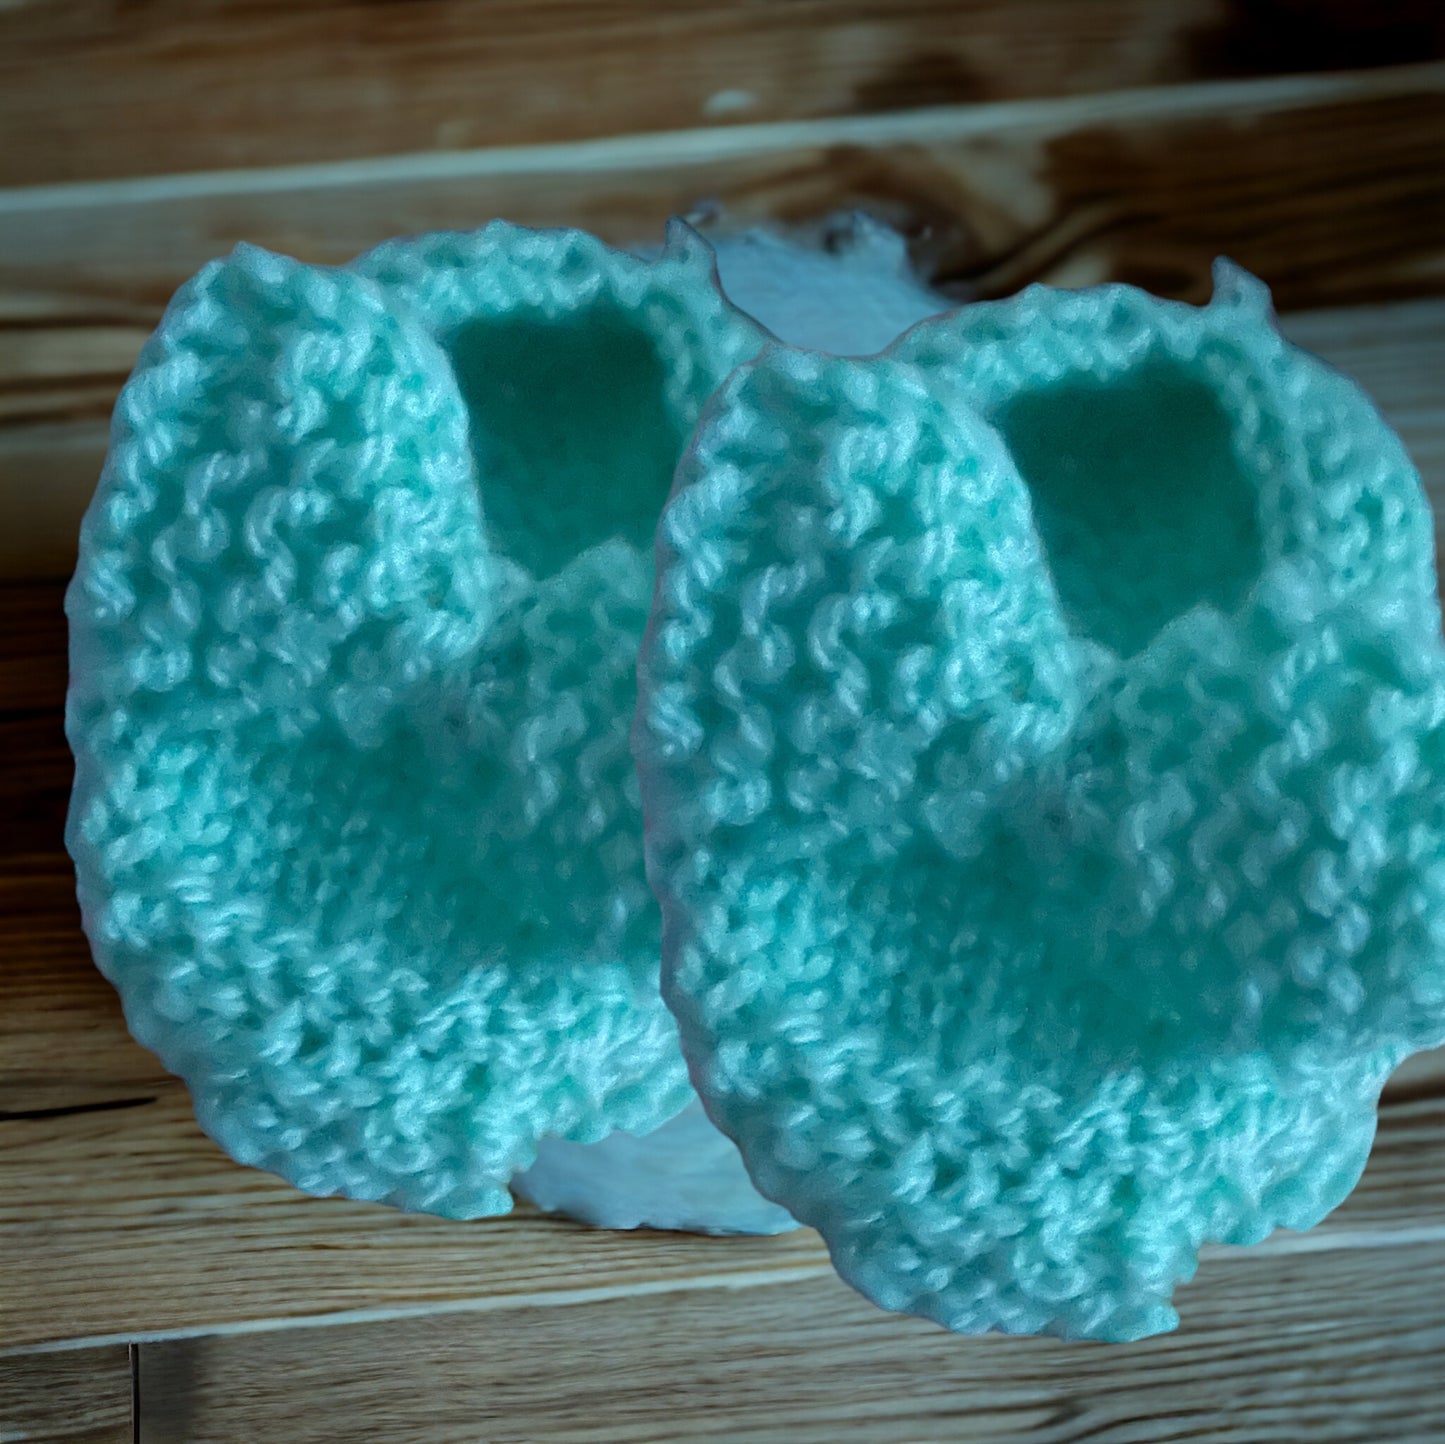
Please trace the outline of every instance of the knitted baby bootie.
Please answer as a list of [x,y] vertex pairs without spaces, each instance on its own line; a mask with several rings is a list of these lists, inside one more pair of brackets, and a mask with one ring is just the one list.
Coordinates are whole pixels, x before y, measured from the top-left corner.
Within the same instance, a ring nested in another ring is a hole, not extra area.
[[1131,1340],[1177,1323],[1169,1298],[1207,1239],[1241,1244],[1316,1222],[1351,1190],[1368,1155],[1381,1082],[1405,1054],[1445,1040],[1445,677],[1429,508],[1404,450],[1355,385],[1278,337],[1262,285],[1221,263],[1214,303],[1198,310],[1115,285],[1078,293],[1040,289],[917,326],[885,358],[852,363],[773,350],[729,380],[705,415],[659,529],[659,588],[642,656],[637,732],[651,878],[664,910],[663,985],[709,1115],[738,1142],[758,1187],[824,1234],[842,1276],[880,1304],[953,1327]]
[[[313,268],[249,247],[203,269],[176,297],[123,394],[71,591],[72,681],[66,725],[78,766],[69,829],[86,927],[100,966],[121,992],[132,1032],[188,1083],[201,1124],[229,1153],[305,1188],[464,1218],[509,1210],[508,1183],[546,1140],[590,1143],[617,1129],[648,1134],[692,1099],[672,1020],[657,995],[659,921],[643,875],[641,824],[629,743],[636,651],[653,587],[652,532],[680,450],[703,401],[764,335],[719,295],[709,251],[680,227],[653,263],[614,252],[580,232],[532,232],[500,225],[384,245],[345,269]],[[734,1154],[733,1184],[613,1221],[771,1231],[792,1222],[753,1193]]]

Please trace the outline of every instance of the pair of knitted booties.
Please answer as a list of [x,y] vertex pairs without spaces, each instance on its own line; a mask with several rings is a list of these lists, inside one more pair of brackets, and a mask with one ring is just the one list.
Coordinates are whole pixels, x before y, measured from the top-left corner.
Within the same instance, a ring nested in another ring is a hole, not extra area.
[[87,932],[136,1036],[189,1084],[200,1123],[230,1154],[308,1189],[466,1218],[507,1212],[514,1190],[597,1223],[759,1232],[818,1227],[841,1274],[875,1301],[956,1328],[1127,1340],[1174,1326],[1170,1296],[1206,1240],[1245,1242],[1314,1223],[1354,1186],[1369,1150],[1379,1087],[1404,1054],[1445,1039],[1445,678],[1429,509],[1401,446],[1355,386],[1278,338],[1262,286],[1224,264],[1208,308],[1160,302],[1127,287],[1029,292],[921,321],[944,304],[903,275],[887,239],[865,228],[834,257],[751,236],[714,252],[680,225],[655,260],[613,252],[585,234],[492,227],[386,244],[343,269],[312,268],[249,247],[203,269],[177,296],[125,389],[71,590],[72,678],[66,725],[78,766],[68,834]]

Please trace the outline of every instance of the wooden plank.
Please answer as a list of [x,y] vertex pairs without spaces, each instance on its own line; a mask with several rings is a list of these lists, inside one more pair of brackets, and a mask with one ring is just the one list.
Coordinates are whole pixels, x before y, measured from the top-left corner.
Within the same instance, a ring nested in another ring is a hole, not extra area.
[[27,849],[35,836],[60,839],[72,773],[72,763],[62,732],[60,714],[50,711],[0,715],[0,754],[7,762],[0,770],[0,863]]
[[[722,123],[805,119],[912,107],[1065,95],[1202,78],[1386,65],[1445,55],[1445,25],[1427,0],[1259,5],[1212,0],[893,0],[795,0],[783,5],[711,0],[661,6],[642,0],[592,0],[586,4],[537,4],[532,0],[330,1],[299,6],[280,0],[152,0],[141,7],[112,0],[10,0],[0,11],[0,186],[576,139]],[[57,102],[56,73],[64,76],[64,103]]]
[[[650,135],[580,144],[387,157],[340,163],[0,191],[0,316],[11,330],[51,321],[98,328],[108,350],[119,326],[151,319],[182,278],[242,238],[315,261],[342,261],[387,236],[442,227],[472,227],[498,214],[531,225],[583,225],[622,245],[658,239],[664,216],[722,208],[733,221],[807,222],[851,206],[870,210],[910,233],[930,271],[968,296],[1002,294],[1032,279],[1132,279],[1174,296],[1207,294],[1209,264],[1221,250],[1272,281],[1284,309],[1410,296],[1445,287],[1445,199],[1437,180],[1445,151],[1445,63],[1363,73],[1177,87],[1048,101],[918,110],[899,115]],[[52,344],[8,336],[12,349]]]
[[130,1444],[133,1438],[131,1361],[129,1348],[119,1343],[98,1348],[0,1359],[0,1444],[123,1444]]
[[[100,1341],[211,1332],[370,1313],[483,1312],[518,1300],[551,1301],[744,1285],[829,1272],[825,1254],[811,1231],[776,1239],[714,1239],[592,1231],[521,1208],[512,1218],[461,1224],[342,1201],[309,1199],[267,1175],[235,1166],[199,1133],[180,1085],[154,1076],[154,1064],[135,1048],[143,1093],[121,1093],[134,1079],[104,1078],[96,1107],[73,1104],[25,1118],[28,1088],[0,1081],[0,1178],[0,1242],[7,1260],[7,1307],[0,1319],[0,1351],[62,1340]],[[1250,1252],[1257,1257],[1364,1249],[1374,1255],[1445,1235],[1445,1102],[1438,1097],[1384,1106],[1376,1149],[1359,1189],[1323,1225],[1305,1236],[1281,1232]],[[126,1050],[117,1015],[109,1037],[97,1040],[114,1056]],[[91,1040],[52,1025],[50,1039],[79,1046]],[[1207,1275],[1231,1251],[1211,1248],[1203,1268]]]
[[1177,1334],[1123,1346],[1067,1345],[1042,1339],[956,1338],[926,1323],[882,1314],[831,1277],[739,1291],[689,1292],[552,1309],[520,1308],[489,1317],[421,1319],[383,1325],[149,1345],[140,1347],[140,1437],[144,1444],[208,1444],[241,1439],[267,1444],[373,1437],[405,1444],[623,1444],[688,1440],[748,1441],[752,1444],[893,1444],[897,1440],[1041,1444],[1302,1439],[1369,1443],[1437,1440],[1445,1428],[1441,1367],[1445,1328],[1438,1302],[1445,1279],[1445,1245],[1376,1254],[1344,1253],[1318,1258],[1228,1259],[1179,1291],[1183,1325]]
[[6,1260],[6,1308],[0,1318],[0,1353],[58,1341],[103,1341],[292,1324],[317,1318],[485,1310],[521,1300],[561,1303],[580,1298],[640,1295],[679,1288],[724,1287],[828,1272],[827,1257],[811,1232],[768,1241],[595,1231],[521,1209],[508,1219],[462,1224],[343,1201],[309,1199],[269,1176],[233,1165],[196,1129],[184,1091],[173,1082],[154,1087],[152,1099],[128,1108],[0,1121],[0,1234]]

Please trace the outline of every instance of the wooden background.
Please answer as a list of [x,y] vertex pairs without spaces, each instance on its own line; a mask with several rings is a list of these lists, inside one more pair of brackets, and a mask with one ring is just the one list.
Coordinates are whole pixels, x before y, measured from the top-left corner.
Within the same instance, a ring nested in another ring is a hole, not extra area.
[[905,230],[920,266],[958,298],[1003,294],[1028,281],[1132,280],[1167,295],[1203,298],[1212,257],[1226,252],[1273,284],[1290,333],[1360,377],[1402,431],[1434,496],[1445,492],[1445,6],[1431,0],[657,0],[0,0],[0,1441],[605,1440],[1435,1440],[1445,1435],[1445,1059],[1417,1058],[1390,1085],[1366,1181],[1322,1228],[1246,1251],[1212,1250],[1182,1296],[1179,1334],[1122,1348],[963,1339],[870,1309],[835,1280],[815,1237],[727,1241],[595,1233],[535,1215],[462,1226],[302,1195],[228,1162],[194,1127],[182,1089],[126,1036],[114,996],[88,963],[60,838],[70,769],[59,722],[65,677],[60,594],[118,386],[176,284],[240,238],[334,262],[394,233],[485,222],[582,223],[621,243],[656,238],[668,213],[822,226],[839,209],[860,206]]

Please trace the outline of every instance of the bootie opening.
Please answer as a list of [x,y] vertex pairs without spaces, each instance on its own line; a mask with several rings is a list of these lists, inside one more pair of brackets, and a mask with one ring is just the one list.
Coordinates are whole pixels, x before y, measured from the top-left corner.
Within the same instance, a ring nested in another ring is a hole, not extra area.
[[453,333],[446,345],[469,416],[472,448],[489,528],[501,549],[541,578],[552,575],[590,547],[615,536],[648,548],[684,437],[665,396],[666,373],[653,340],[615,304],[599,302],[561,318],[522,313],[472,322]]
[[1015,397],[994,417],[1031,492],[1037,525],[1063,605],[1075,627],[1126,657],[1140,652],[1166,623],[1202,602],[1229,611],[1243,599],[1263,565],[1257,514],[1257,483],[1239,457],[1229,416],[1214,388],[1174,360],[1155,356],[1106,381],[1080,374]]

